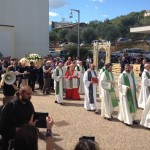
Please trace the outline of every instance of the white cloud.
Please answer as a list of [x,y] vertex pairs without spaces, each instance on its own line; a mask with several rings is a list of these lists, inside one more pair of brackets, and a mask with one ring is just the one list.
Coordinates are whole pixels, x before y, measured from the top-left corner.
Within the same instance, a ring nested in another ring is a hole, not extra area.
[[100,2],[101,3],[105,1],[103,0],[91,0],[94,2]]
[[89,8],[89,5],[84,6],[88,8]]
[[49,8],[58,8],[63,7],[69,4],[67,0],[49,0]]
[[97,11],[98,7],[97,6],[94,7]]
[[58,14],[54,12],[49,12],[49,16],[51,17],[55,17],[59,15]]
[[104,17],[102,18],[107,18],[109,16],[105,14],[100,16]]

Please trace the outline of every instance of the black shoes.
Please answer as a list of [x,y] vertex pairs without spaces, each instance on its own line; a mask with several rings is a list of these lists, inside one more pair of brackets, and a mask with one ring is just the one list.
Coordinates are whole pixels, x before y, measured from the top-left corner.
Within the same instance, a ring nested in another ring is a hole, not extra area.
[[105,117],[103,118],[109,121],[112,121],[112,119],[110,118]]
[[51,92],[47,92],[43,91],[43,95],[46,95],[44,94],[49,95],[50,93]]
[[138,122],[134,121],[133,120],[133,124],[138,124]]
[[55,103],[62,105],[64,105],[64,103],[57,103],[59,102],[55,100]]
[[93,113],[98,114],[99,112],[99,110],[95,110],[95,112]]
[[[131,127],[133,125],[131,124],[123,123],[126,124],[124,125]],[[138,123],[139,122],[133,121],[133,124],[137,125]]]

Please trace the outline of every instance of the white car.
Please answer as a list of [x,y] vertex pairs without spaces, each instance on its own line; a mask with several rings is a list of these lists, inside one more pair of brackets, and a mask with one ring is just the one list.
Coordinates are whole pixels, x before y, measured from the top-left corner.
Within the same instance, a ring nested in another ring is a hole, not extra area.
[[58,57],[60,55],[59,52],[55,51],[53,51],[49,50],[49,54],[54,57]]

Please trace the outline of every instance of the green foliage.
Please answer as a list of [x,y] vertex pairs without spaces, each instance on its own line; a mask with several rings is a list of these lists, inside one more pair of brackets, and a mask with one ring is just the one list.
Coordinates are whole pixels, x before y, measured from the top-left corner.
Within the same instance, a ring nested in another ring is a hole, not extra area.
[[57,36],[59,36],[57,32],[54,30],[52,30],[49,34],[49,41],[53,42],[54,43],[58,41],[59,37]]
[[75,29],[71,29],[73,30],[70,30],[66,36],[67,41],[75,43],[79,42],[78,41],[78,37],[77,30]]
[[60,30],[58,31],[59,37],[59,41],[66,42],[67,41],[66,37],[67,35],[70,31],[67,29],[62,29],[64,30]]
[[98,38],[98,37],[95,31],[92,27],[87,27],[83,29],[82,34],[82,40],[86,42],[87,43],[91,43],[93,40]]
[[[127,15],[123,15],[115,18],[111,20],[107,19],[102,22],[102,21],[95,20],[91,21],[86,25],[82,23],[80,25],[80,42],[83,41],[86,43],[90,43],[94,40],[101,38],[105,40],[112,41],[112,42],[117,40],[119,37],[123,37],[135,39],[145,39],[150,35],[140,34],[130,34],[130,28],[133,27],[141,26],[150,25],[150,17],[144,17],[145,10],[144,10],[140,12],[131,12],[131,13]],[[77,35],[77,26],[71,29],[53,30],[50,33],[50,41],[52,42],[59,41],[66,42],[66,41],[70,42],[77,43],[78,36]]]
[[[69,51],[69,56],[74,57],[78,56],[77,55],[77,49],[78,51],[77,45],[73,44],[75,45],[69,44],[65,46],[64,49],[68,51]],[[86,54],[89,54],[89,51],[91,47],[80,47],[80,59],[86,58],[84,57],[88,55]]]

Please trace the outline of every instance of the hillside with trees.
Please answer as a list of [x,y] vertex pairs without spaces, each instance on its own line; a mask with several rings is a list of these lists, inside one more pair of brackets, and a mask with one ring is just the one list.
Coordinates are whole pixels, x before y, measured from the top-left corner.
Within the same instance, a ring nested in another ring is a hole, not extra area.
[[[93,50],[93,45],[91,44],[93,40],[104,40],[111,41],[112,45],[111,50],[112,52],[115,51],[123,50],[125,48],[141,48],[146,50],[150,50],[150,42],[146,43],[146,39],[150,39],[150,35],[148,34],[144,34],[130,33],[130,28],[133,27],[145,26],[150,25],[150,16],[144,17],[145,10],[144,10],[140,12],[131,12],[131,13],[127,15],[123,15],[110,20],[111,19],[106,19],[103,21],[94,20],[89,22],[88,24],[84,23],[80,23],[80,43],[84,43],[82,47],[80,47],[80,51],[82,50],[83,53],[80,52],[81,57],[85,57],[89,52],[88,50]],[[50,31],[49,37],[50,45],[55,48],[58,48],[60,45],[60,43],[68,43],[61,47],[62,48],[71,52],[73,56],[77,56],[77,35],[78,37],[77,30],[77,26],[74,26],[76,27],[65,29],[67,28],[59,29],[54,29]],[[122,37],[123,38],[130,39],[129,41],[125,42],[121,42],[118,44],[117,40]],[[70,43],[72,44],[67,44]]]
[[[116,41],[119,37],[124,37],[135,40],[144,39],[148,38],[149,36],[150,35],[142,34],[136,34],[130,33],[130,28],[133,27],[150,25],[150,16],[146,17],[144,17],[145,10],[140,12],[131,12],[130,14],[122,16],[117,17],[111,20],[107,19],[102,22],[103,21],[94,20],[83,26],[80,23],[80,39],[81,43],[83,41],[86,43],[90,43],[94,40],[98,39],[102,39],[107,40],[112,42]],[[70,42],[77,43],[77,27],[75,27],[71,29],[58,29],[50,31],[50,36],[49,38],[52,43],[59,42],[57,41],[66,42]]]

